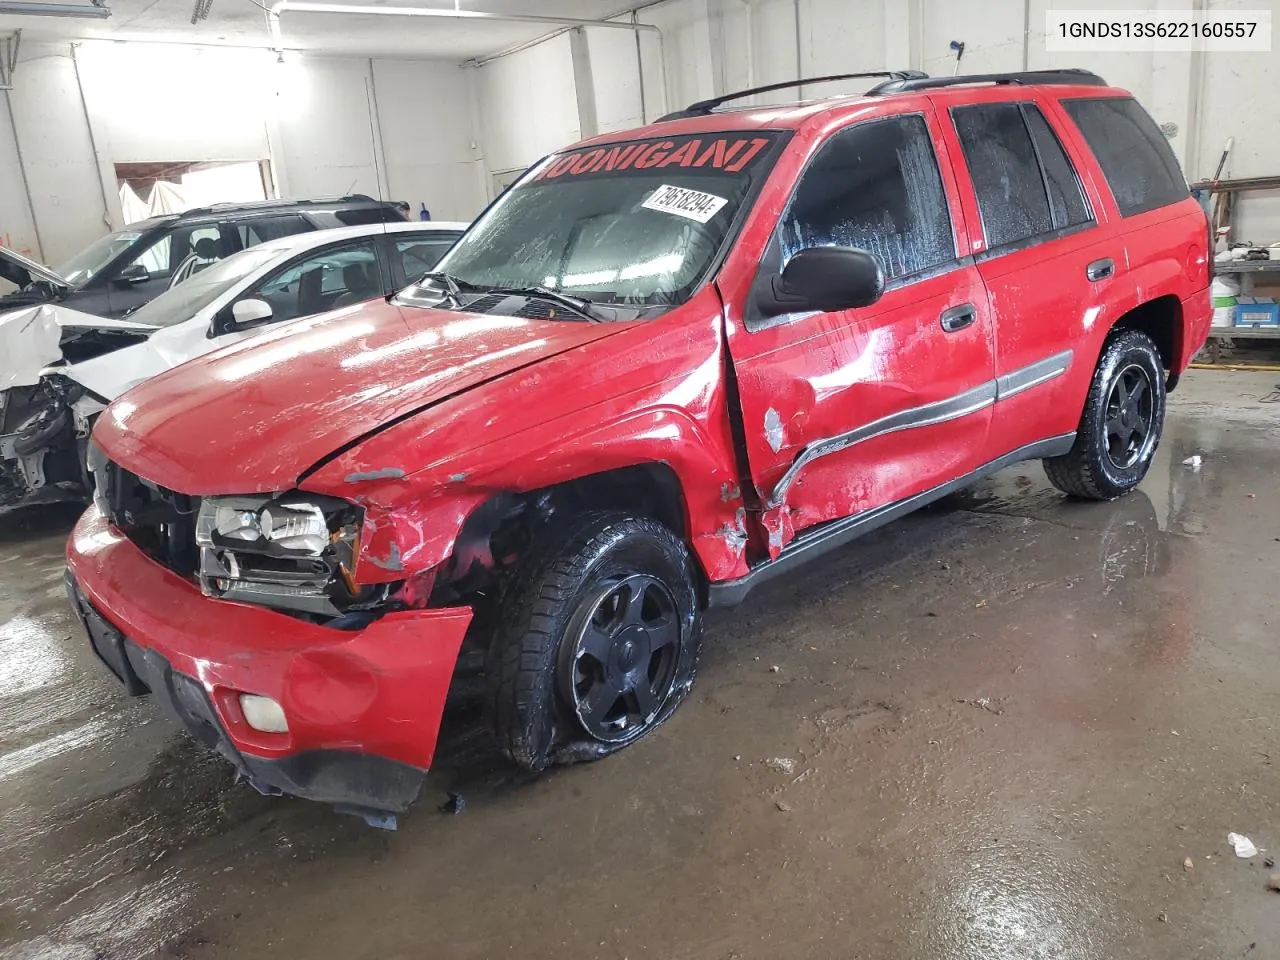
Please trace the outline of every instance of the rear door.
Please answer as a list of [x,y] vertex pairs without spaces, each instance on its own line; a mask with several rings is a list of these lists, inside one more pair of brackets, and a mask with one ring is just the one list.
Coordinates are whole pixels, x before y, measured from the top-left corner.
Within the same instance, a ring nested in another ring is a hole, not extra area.
[[1142,296],[1173,295],[1182,301],[1180,312],[1184,322],[1183,334],[1170,345],[1168,362],[1179,373],[1203,343],[1212,317],[1207,288],[1210,281],[1207,233],[1203,210],[1189,195],[1187,185],[1170,146],[1152,118],[1132,97],[1066,98],[1059,105],[1096,159],[1105,181],[1103,201],[1114,205],[1117,236],[1124,250],[1129,280],[1129,302],[1118,305],[1125,310],[1138,305]]
[[974,258],[989,295],[995,320],[997,395],[987,459],[992,460],[1045,440],[1075,432],[1097,353],[1089,330],[1100,321],[1099,300],[1125,269],[1124,245],[1110,225],[1100,218],[1069,157],[1039,103],[1032,98],[951,106],[947,134],[968,175],[960,177],[969,222],[975,231]]
[[857,122],[833,133],[814,153],[779,219],[755,284],[768,283],[799,248],[834,245],[867,249],[880,259],[887,279],[886,292],[876,305],[842,312],[790,314],[765,320],[753,316],[749,292],[745,304],[728,304],[731,315],[745,318],[729,327],[729,345],[740,398],[743,436],[752,480],[762,501],[771,557],[805,528],[902,500],[975,469],[985,449],[993,394],[993,332],[985,293],[973,262],[957,255],[957,240],[965,242],[950,162],[937,140],[937,119],[927,107],[919,112]]

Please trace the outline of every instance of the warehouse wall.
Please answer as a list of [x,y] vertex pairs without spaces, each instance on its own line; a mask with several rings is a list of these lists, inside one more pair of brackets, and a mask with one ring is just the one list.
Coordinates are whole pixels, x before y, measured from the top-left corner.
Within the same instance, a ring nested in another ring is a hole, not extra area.
[[[427,205],[436,219],[470,219],[486,202],[470,89],[475,73],[447,63],[291,57],[281,64],[268,51],[152,44],[87,42],[77,46],[25,43],[10,97],[18,139],[13,136],[3,99],[0,105],[0,241],[55,265],[122,220],[113,179],[115,162],[271,159],[280,196],[297,197],[362,192]],[[23,171],[30,185],[35,211],[34,225],[22,186]]]
[[[639,20],[662,29],[663,58],[659,59],[656,38],[644,34],[645,111],[650,120],[666,109],[731,90],[805,76],[909,66],[946,76],[956,66],[948,45],[953,39],[966,44],[962,73],[1072,66],[1086,67],[1133,91],[1161,122],[1174,123],[1179,130],[1171,142],[1191,179],[1210,174],[1228,134],[1237,137],[1230,172],[1237,177],[1278,173],[1280,103],[1269,97],[1241,93],[1271,90],[1280,72],[1280,62],[1272,53],[1215,54],[1196,59],[1189,53],[1129,54],[1048,54],[1044,49],[1044,23],[1047,10],[1087,7],[1078,0],[671,0],[641,11]],[[501,140],[501,163],[506,166],[526,165],[554,144],[548,135],[535,148],[522,136],[505,136],[502,127],[508,117],[528,126],[535,106],[554,119],[547,126],[568,135],[577,130],[573,67],[565,36],[489,64],[480,69],[488,129]],[[639,96],[633,38],[624,32],[588,28],[598,129],[621,129],[635,119]],[[1202,0],[1212,10],[1269,8],[1280,24],[1280,0]],[[1123,7],[1142,9],[1191,9],[1193,0],[1126,0]],[[865,89],[863,83],[806,88],[805,94],[824,95]],[[784,93],[761,97],[758,102],[776,102],[794,94]],[[553,90],[544,86],[554,76]]]
[[524,167],[553,150],[579,138],[581,132],[569,35],[562,34],[550,40],[482,67],[478,72],[482,136],[487,167],[494,174]]

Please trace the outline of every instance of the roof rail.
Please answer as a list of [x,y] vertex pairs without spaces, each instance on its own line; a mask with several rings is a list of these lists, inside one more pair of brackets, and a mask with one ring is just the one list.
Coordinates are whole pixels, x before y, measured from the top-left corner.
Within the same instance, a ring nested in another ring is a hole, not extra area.
[[900,82],[927,78],[928,74],[913,70],[863,72],[798,79],[751,88],[696,102],[681,110],[670,113],[659,118],[658,122],[710,115],[715,108],[729,101],[759,94],[806,85],[853,79],[878,78],[889,78],[889,82]]
[[180,216],[189,216],[272,208],[284,208],[313,205],[327,205],[343,203],[389,203],[385,201],[378,201],[366,194],[351,194],[353,195],[310,198],[291,200],[272,200],[216,203],[203,207],[189,209],[182,212]]
[[882,95],[977,83],[1032,85],[1075,85],[1108,86],[1107,81],[1091,71],[1076,68],[1028,71],[931,78],[922,76],[889,79],[868,91],[868,95]]

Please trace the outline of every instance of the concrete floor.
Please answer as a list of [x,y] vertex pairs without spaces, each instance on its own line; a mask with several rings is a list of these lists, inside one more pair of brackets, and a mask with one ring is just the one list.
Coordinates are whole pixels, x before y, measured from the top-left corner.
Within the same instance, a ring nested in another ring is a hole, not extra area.
[[[1173,398],[1160,456],[1140,491],[1115,504],[1070,503],[1048,488],[1038,464],[1015,468],[757,594],[741,609],[710,624],[704,665],[691,698],[655,737],[610,759],[526,781],[494,761],[465,701],[451,712],[443,758],[418,806],[392,835],[302,801],[263,799],[106,677],[68,614],[60,582],[61,550],[74,510],[0,519],[0,958],[117,959],[140,957],[452,958],[539,957],[669,958],[1223,958],[1280,956],[1280,895],[1268,892],[1262,857],[1239,861],[1226,844],[1229,830],[1279,850],[1280,667],[1275,656],[1280,533],[1275,502],[1280,465],[1277,374],[1191,372]],[[435,812],[448,789],[462,790],[469,804],[460,817]],[[1181,463],[1195,453],[1205,458],[1198,473]]]

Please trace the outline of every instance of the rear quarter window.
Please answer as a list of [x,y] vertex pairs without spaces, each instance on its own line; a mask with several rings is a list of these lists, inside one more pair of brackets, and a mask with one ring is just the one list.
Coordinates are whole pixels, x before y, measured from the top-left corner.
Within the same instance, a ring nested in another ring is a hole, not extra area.
[[1063,107],[1079,129],[1097,159],[1122,215],[1130,216],[1178,202],[1189,195],[1189,189],[1174,154],[1154,121],[1136,101],[1130,98],[1063,100]]
[[340,223],[351,226],[404,222],[405,218],[396,209],[389,207],[370,207],[334,211],[334,216]]

